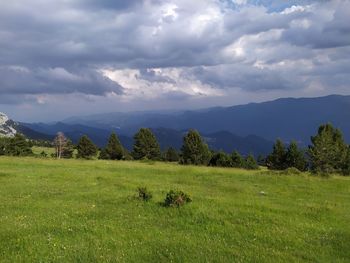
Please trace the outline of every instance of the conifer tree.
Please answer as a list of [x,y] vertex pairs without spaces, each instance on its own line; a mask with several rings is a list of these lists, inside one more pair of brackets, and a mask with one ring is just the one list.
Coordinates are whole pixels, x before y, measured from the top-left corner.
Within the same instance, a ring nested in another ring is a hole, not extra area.
[[62,158],[69,159],[73,157],[74,150],[75,146],[74,145],[70,139],[67,139],[66,142],[66,144],[64,148],[63,149],[61,156]]
[[0,156],[2,155],[6,155],[6,150],[9,143],[9,139],[5,137],[0,137]]
[[232,167],[238,168],[242,168],[244,165],[244,160],[242,156],[240,155],[238,151],[234,151],[231,155],[231,163]]
[[282,170],[287,168],[286,162],[285,157],[286,159],[286,152],[285,147],[283,143],[280,139],[277,139],[273,147],[273,150],[271,154],[267,156],[266,164],[269,169],[276,170]]
[[208,164],[211,156],[208,145],[204,143],[198,131],[194,130],[190,130],[186,135],[183,140],[183,145],[181,149],[182,155],[181,163],[183,164],[206,165]]
[[141,128],[138,133],[135,134],[134,139],[134,144],[132,154],[133,158],[137,160],[144,159],[156,160],[160,159],[161,155],[160,148],[159,144],[156,138],[150,129],[146,128]]
[[260,154],[257,159],[257,161],[258,165],[263,166],[267,165],[266,164],[266,157],[265,159],[264,155]]
[[33,154],[32,149],[31,151],[31,146],[28,140],[21,134],[17,133],[13,138],[10,138],[6,147],[5,152],[6,155],[15,156],[27,156]]
[[347,152],[344,162],[342,169],[343,176],[344,175],[350,175],[350,146],[348,146]]
[[292,167],[296,168],[301,171],[305,171],[307,168],[307,161],[305,157],[305,155],[303,151],[299,149],[297,143],[294,141],[292,141],[289,146],[287,150],[285,158],[286,166],[287,167]]
[[99,156],[98,158],[104,160],[109,160],[110,158],[109,154],[107,152],[106,148],[102,148],[100,151]]
[[[110,136],[108,143],[106,147],[102,156],[106,158],[103,158],[103,159],[120,160],[123,158],[124,151],[123,147],[116,134],[116,133],[113,132]],[[105,152],[105,157],[104,155]]]
[[341,131],[339,129],[335,129],[331,124],[326,124],[319,127],[317,135],[311,137],[312,145],[309,146],[308,154],[310,158],[312,172],[331,173],[340,172],[344,164],[347,154],[347,146],[344,141]]
[[259,169],[259,167],[253,155],[251,154],[249,154],[246,158],[244,163],[244,167],[245,169],[254,170]]
[[77,148],[78,151],[77,158],[91,159],[93,157],[97,155],[98,149],[94,143],[88,138],[89,137],[85,135],[81,137],[78,143]]
[[230,157],[225,152],[221,151],[213,154],[209,162],[209,166],[227,167],[231,167],[232,165],[232,161]]
[[176,149],[172,147],[169,147],[165,153],[165,157],[164,155],[166,161],[171,162],[178,162],[179,160],[179,155]]

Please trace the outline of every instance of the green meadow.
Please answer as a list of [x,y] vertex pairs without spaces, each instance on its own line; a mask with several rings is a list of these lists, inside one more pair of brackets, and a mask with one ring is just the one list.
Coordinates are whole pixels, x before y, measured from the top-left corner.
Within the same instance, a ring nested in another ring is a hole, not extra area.
[[[184,166],[169,163],[147,162],[63,160],[28,158],[0,157],[0,262],[202,262],[350,262],[350,178],[341,176],[321,177],[304,174],[293,174],[273,173],[265,170],[251,171],[237,169]],[[190,195],[193,201],[180,208],[165,208],[161,204],[170,189],[181,190]],[[136,198],[136,188],[145,185],[153,194],[153,199],[147,203]]]

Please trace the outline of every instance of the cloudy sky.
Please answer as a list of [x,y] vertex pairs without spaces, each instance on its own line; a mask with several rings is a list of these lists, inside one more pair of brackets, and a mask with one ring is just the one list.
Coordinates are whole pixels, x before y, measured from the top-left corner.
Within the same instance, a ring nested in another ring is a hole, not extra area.
[[331,94],[350,94],[350,0],[318,1],[228,0],[32,0],[0,1],[0,110],[19,121],[45,121],[58,120],[70,116],[104,112],[165,109],[190,109],[233,105],[284,97],[310,97]]

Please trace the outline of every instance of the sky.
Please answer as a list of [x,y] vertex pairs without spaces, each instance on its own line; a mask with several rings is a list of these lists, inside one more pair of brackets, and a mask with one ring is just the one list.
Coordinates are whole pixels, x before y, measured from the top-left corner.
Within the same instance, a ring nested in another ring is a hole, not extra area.
[[109,112],[181,109],[196,109],[217,106],[226,106],[271,100],[282,97],[315,97],[333,94],[350,95],[350,0],[312,1],[236,0],[32,0],[0,0],[0,111],[19,121],[56,121],[72,116]]

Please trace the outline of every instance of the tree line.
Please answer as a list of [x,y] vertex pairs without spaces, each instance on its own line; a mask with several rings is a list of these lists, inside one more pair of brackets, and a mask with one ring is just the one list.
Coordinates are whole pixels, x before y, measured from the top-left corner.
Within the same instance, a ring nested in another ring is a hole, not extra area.
[[[179,152],[173,147],[168,148],[165,152],[161,152],[159,144],[155,136],[149,128],[141,128],[134,136],[134,144],[131,152],[124,148],[119,139],[116,133],[112,133],[109,138],[106,147],[99,149],[86,134],[81,137],[75,146],[63,133],[59,132],[53,142],[55,150],[54,157],[59,158],[73,158],[76,151],[76,158],[91,159],[96,158],[108,160],[141,160],[143,159],[161,161],[178,162],[184,165],[202,165],[224,167],[232,167],[248,169],[259,169],[259,165],[264,166],[272,170],[284,170],[292,167],[301,171],[305,171],[309,170],[316,173],[324,173],[328,174],[339,173],[346,175],[350,175],[350,147],[345,142],[342,134],[340,130],[335,128],[330,124],[325,124],[320,126],[316,135],[311,137],[311,145],[306,149],[301,149],[295,141],[285,146],[282,140],[277,139],[270,154],[265,157],[259,156],[257,161],[251,153],[245,157],[235,150],[230,154],[220,151],[211,151],[197,130],[189,130],[183,139],[183,144]],[[20,134],[16,134],[14,138],[0,138],[0,155],[20,156],[33,155],[31,147],[33,143]]]

